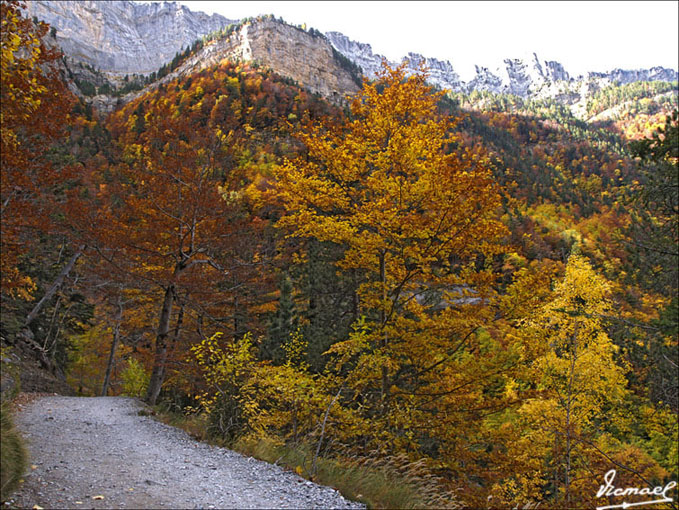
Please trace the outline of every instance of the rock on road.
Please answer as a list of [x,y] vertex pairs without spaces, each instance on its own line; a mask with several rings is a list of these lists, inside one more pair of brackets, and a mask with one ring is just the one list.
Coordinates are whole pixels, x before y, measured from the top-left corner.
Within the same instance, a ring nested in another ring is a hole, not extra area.
[[40,398],[28,404],[16,417],[16,425],[27,440],[32,465],[21,488],[12,498],[12,506],[32,508],[36,505],[45,508],[287,508],[366,508],[363,504],[347,501],[334,489],[317,485],[277,466],[238,454],[230,450],[197,442],[180,430],[138,413],[145,406],[135,399],[119,397],[74,397],[53,396]]

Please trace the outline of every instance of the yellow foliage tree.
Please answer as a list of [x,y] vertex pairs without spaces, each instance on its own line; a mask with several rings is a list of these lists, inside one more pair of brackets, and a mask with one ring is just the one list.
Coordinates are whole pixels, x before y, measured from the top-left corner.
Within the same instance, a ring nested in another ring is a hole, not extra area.
[[222,341],[220,332],[190,348],[194,358],[201,370],[206,384],[206,391],[197,396],[198,405],[209,415],[213,435],[232,441],[241,437],[255,441],[265,438],[280,443],[289,440],[296,443],[301,440],[322,442],[325,436],[345,441],[362,429],[364,424],[349,410],[335,404],[336,399],[331,392],[336,383],[333,378],[309,373],[305,358],[306,342],[298,331],[291,335],[285,347],[286,361],[283,365],[275,366],[256,360],[252,335],[248,333],[238,341]]
[[31,22],[22,16],[17,2],[2,2],[2,17],[0,72],[2,88],[2,108],[0,114],[3,149],[8,150],[19,145],[16,129],[30,118],[40,105],[42,96],[48,89],[37,78],[43,73],[38,67],[41,61],[41,34],[33,27]]
[[537,398],[527,399],[518,410],[514,424],[520,432],[520,438],[508,444],[508,454],[515,466],[514,474],[496,485],[492,493],[498,503],[514,505],[542,499],[545,486],[551,494],[550,502],[558,508],[580,507],[596,494],[596,486],[604,472],[592,467],[601,462],[601,449],[597,447],[597,432],[603,423],[618,422],[621,404],[627,395],[626,368],[615,361],[616,346],[607,334],[602,318],[611,314],[610,287],[607,281],[596,273],[583,256],[572,254],[569,258],[563,280],[556,285],[551,299],[523,324],[521,336],[527,352],[531,352],[534,359],[524,377],[524,381],[531,381],[539,393]]

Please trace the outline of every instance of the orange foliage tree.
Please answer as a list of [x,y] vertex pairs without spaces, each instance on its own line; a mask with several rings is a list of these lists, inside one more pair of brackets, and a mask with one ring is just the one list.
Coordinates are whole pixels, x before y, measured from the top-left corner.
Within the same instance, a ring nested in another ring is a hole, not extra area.
[[35,283],[19,269],[20,258],[28,252],[30,244],[35,239],[34,230],[49,231],[54,202],[71,169],[54,164],[47,154],[51,146],[63,139],[72,97],[60,78],[56,64],[59,54],[46,46],[42,40],[49,28],[43,23],[37,25],[22,15],[18,1],[4,1],[0,3],[1,35],[0,104],[1,133],[0,152],[1,158],[0,201],[2,224],[1,286],[3,294],[27,298],[35,288]]
[[484,374],[503,370],[499,357],[478,355],[481,326],[492,318],[488,302],[494,295],[495,278],[487,262],[506,250],[501,241],[507,232],[496,215],[502,198],[489,169],[489,162],[483,153],[463,147],[453,132],[454,121],[437,113],[438,94],[425,85],[424,71],[407,78],[404,66],[392,69],[385,65],[375,83],[366,83],[351,105],[351,117],[339,124],[328,122],[309,124],[299,136],[308,153],[277,168],[276,194],[286,203],[287,213],[277,224],[299,238],[313,238],[345,247],[338,268],[364,275],[358,293],[362,318],[348,339],[333,345],[329,351],[335,358],[334,366],[347,375],[347,385],[375,428],[374,439],[399,447],[421,445],[437,417],[475,408],[482,393]]
[[[111,121],[112,130],[121,144],[123,163],[114,168],[115,179],[108,190],[112,198],[106,216],[107,224],[99,244],[108,248],[100,250],[126,282],[154,293],[160,305],[151,378],[146,398],[150,402],[156,402],[164,379],[173,310],[178,303],[194,310],[196,316],[236,321],[239,304],[234,289],[246,297],[245,283],[257,266],[257,233],[260,223],[250,214],[243,190],[245,178],[234,159],[238,139],[237,126],[230,125],[231,115],[215,97],[203,98],[204,91],[200,85],[195,85],[185,93],[191,107],[182,112],[175,102],[158,92],[144,98],[146,107],[138,101],[117,113]],[[182,312],[176,317],[179,323],[184,320]],[[234,330],[243,327],[235,323]]]

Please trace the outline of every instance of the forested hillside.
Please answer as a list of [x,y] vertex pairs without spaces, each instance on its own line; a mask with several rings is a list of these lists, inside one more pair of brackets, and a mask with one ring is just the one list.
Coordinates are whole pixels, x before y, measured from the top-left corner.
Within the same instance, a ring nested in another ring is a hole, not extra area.
[[678,182],[677,84],[631,85],[601,91],[587,107],[591,117],[617,107],[615,116],[584,122],[556,103],[477,93],[466,95],[435,91],[426,84],[426,69],[408,77],[404,67],[387,67],[343,106],[329,103],[269,69],[233,61],[150,87],[106,116],[69,91],[62,59],[41,42],[49,27],[21,17],[15,2],[2,2],[2,347],[4,384],[14,359],[31,357],[82,395],[131,395],[169,411],[195,434],[261,456],[288,452],[299,475],[328,481],[327,465],[371,470],[399,480],[404,491],[378,496],[356,486],[351,496],[378,506],[585,508],[620,502],[596,496],[606,471],[617,469],[616,487],[660,487],[678,478]]

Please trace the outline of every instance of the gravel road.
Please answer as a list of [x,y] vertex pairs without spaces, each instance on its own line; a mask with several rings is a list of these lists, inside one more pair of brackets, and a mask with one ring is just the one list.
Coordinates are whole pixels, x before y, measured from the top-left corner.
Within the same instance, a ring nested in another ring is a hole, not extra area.
[[139,414],[144,405],[135,399],[115,397],[80,398],[76,397],[51,396],[40,398],[28,404],[16,415],[16,424],[27,440],[32,465],[22,487],[14,496],[10,504],[15,507],[32,508],[36,505],[45,508],[272,508],[366,508],[361,504],[347,501],[334,489],[317,485],[277,466],[246,457],[233,451],[197,442],[180,430]]

